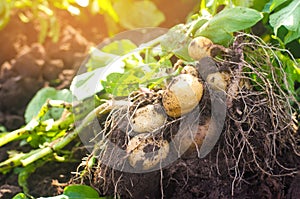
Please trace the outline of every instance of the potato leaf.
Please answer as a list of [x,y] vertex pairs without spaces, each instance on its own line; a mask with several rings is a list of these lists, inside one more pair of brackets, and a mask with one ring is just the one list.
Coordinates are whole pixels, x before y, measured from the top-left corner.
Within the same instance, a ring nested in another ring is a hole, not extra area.
[[294,0],[289,4],[285,7],[270,15],[270,25],[274,28],[274,32],[277,37],[278,31],[278,29],[282,26],[284,26],[289,32],[285,35],[284,39],[284,43],[286,44],[300,37],[300,1]]
[[114,6],[115,11],[118,13],[120,21],[121,26],[128,29],[132,29],[146,27],[153,27],[157,26],[165,20],[164,14],[159,10],[157,9],[156,5],[152,2],[148,0],[138,1],[127,0],[123,0],[115,3]]
[[[66,187],[65,186],[63,194],[61,195],[50,197],[41,197],[37,199],[108,199],[112,197],[100,197],[97,191],[91,187],[86,185],[70,185]],[[15,199],[27,199],[27,197],[23,197],[23,195],[20,195],[20,197],[12,198]]]
[[70,185],[65,188],[63,194],[67,196],[68,196],[69,199],[88,198],[95,199],[99,199],[99,195],[96,190],[95,191],[92,187],[84,185]]
[[137,47],[134,43],[127,39],[121,39],[123,40],[114,41],[106,45],[100,49],[96,48],[91,48],[90,55],[88,62],[87,61],[86,66],[88,70],[89,71],[96,70],[94,69],[104,67],[107,65],[112,61],[124,55],[137,48]]
[[184,33],[186,27],[182,24],[179,24],[168,31],[164,38],[161,42],[161,46],[164,51],[173,53],[178,57],[187,61],[192,61],[192,60],[188,54],[188,46],[192,39],[186,35],[185,31]]
[[[28,105],[25,112],[25,119],[26,123],[29,123],[32,119],[32,118],[36,116],[45,102],[49,99],[56,100],[63,100],[67,102],[71,102],[72,100],[72,96],[71,92],[67,89],[59,90],[54,89],[56,88],[46,87],[38,91],[36,94],[32,99]],[[60,118],[63,111],[63,109],[61,108],[53,108],[44,116],[44,120],[46,120],[52,118],[56,120]]]
[[139,88],[139,78],[134,75],[132,69],[131,71],[127,71],[127,72],[123,74],[117,73],[112,73],[107,77],[106,81],[103,81],[101,82],[106,92],[114,95],[115,96],[128,96],[129,93]]
[[[289,87],[285,89],[289,90],[291,93],[295,94],[295,84],[296,82],[300,83],[300,69],[298,65],[297,67],[297,63],[292,60],[291,60],[289,56],[285,55],[282,53],[278,52],[277,54],[284,66],[284,70],[286,75],[288,86]],[[284,88],[286,87],[284,83],[282,83],[281,87]]]
[[113,54],[107,53],[104,52],[96,48],[92,48],[90,56],[85,66],[86,67],[88,71],[92,71],[98,68],[104,67],[109,64],[109,63],[115,59],[117,59],[119,56]]
[[127,39],[124,39],[120,40],[114,41],[109,44],[105,46],[101,49],[103,52],[112,54],[122,56],[137,48],[137,45],[136,45],[131,41]]
[[101,81],[106,80],[107,76],[111,73],[115,72],[122,73],[124,72],[124,62],[120,60],[114,62],[114,64],[112,67],[109,63],[106,67],[98,68],[92,71],[88,72],[75,76],[71,84],[70,89],[72,93],[75,98],[75,100],[83,100],[94,95],[94,94],[103,90],[104,88],[100,83]]
[[284,3],[288,1],[289,0],[269,0],[271,1],[266,4],[265,5],[264,9],[262,10],[265,12],[270,13],[278,7]]
[[243,30],[249,28],[254,25],[263,18],[263,14],[253,9],[241,7],[235,7],[233,8],[224,9],[224,10],[217,14],[212,18],[196,32],[195,36],[204,36],[210,38],[213,42],[218,44],[227,45],[232,38],[232,33],[234,32]]

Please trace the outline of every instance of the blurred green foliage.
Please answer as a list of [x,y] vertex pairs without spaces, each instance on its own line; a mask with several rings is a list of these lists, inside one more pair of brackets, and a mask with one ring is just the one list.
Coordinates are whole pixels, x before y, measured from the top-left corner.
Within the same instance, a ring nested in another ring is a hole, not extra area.
[[59,10],[63,10],[69,13],[73,16],[80,16],[84,15],[84,11],[88,11],[93,15],[103,15],[106,23],[108,33],[111,35],[118,32],[123,29],[133,29],[143,27],[153,27],[157,26],[165,20],[164,14],[161,12],[151,0],[145,0],[141,1],[137,0],[0,0],[0,30],[4,28],[8,23],[12,14],[17,13],[20,19],[25,23],[35,20],[37,20],[40,26],[40,30],[38,38],[39,43],[43,43],[47,37],[51,37],[53,42],[58,42],[61,25],[56,14]]

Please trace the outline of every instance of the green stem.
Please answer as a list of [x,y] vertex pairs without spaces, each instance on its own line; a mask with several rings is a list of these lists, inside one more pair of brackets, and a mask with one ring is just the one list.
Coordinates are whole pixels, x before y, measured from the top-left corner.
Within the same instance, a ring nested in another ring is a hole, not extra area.
[[4,172],[9,171],[13,168],[22,165],[21,160],[26,158],[34,154],[35,153],[37,153],[39,149],[38,150],[30,151],[30,152],[26,154],[27,153],[20,153],[2,162],[0,162],[0,173],[6,173]]
[[16,139],[22,135],[26,134],[28,132],[26,128],[24,127],[25,128],[21,128],[11,132],[7,134],[0,138],[0,147]]
[[24,159],[20,160],[23,166],[26,166],[56,151],[58,151],[65,147],[68,144],[77,137],[80,132],[89,124],[93,121],[93,119],[100,115],[103,115],[111,110],[114,106],[111,101],[108,102],[103,104],[99,106],[87,115],[82,122],[74,131],[70,132],[67,136],[63,138],[59,141],[55,141],[47,147],[37,151],[32,155]]
[[[45,125],[40,125],[42,119],[49,109],[55,107],[60,108],[64,108],[69,111],[71,110],[71,104],[60,100],[48,100],[41,108],[37,116],[30,121],[27,125],[22,128],[18,129],[7,134],[0,138],[0,147],[12,141],[13,141],[26,134],[30,134],[32,132],[36,129],[40,131],[45,131]],[[68,119],[60,120],[56,121],[51,129],[56,130],[60,129],[65,128],[74,121],[71,119],[73,118],[72,114],[69,114],[67,118]]]

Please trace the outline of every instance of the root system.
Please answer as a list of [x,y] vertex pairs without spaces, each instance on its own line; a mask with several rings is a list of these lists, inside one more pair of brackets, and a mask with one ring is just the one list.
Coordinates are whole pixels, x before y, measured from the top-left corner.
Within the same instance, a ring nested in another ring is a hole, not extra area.
[[[97,188],[100,193],[117,197],[128,198],[214,198],[232,195],[238,198],[253,197],[265,197],[269,198],[286,196],[288,189],[284,184],[290,184],[292,179],[300,169],[300,136],[297,132],[298,122],[294,117],[300,106],[291,92],[288,78],[285,72],[287,65],[281,61],[280,56],[291,56],[288,51],[284,51],[266,44],[259,38],[252,35],[241,33],[236,36],[232,46],[227,53],[215,57],[214,61],[220,71],[225,71],[229,73],[231,78],[226,93],[227,98],[225,102],[227,109],[226,118],[223,130],[218,142],[209,155],[202,159],[198,158],[196,150],[187,155],[185,154],[170,165],[148,173],[127,173],[120,170],[116,170],[99,161],[92,167],[85,166],[85,176],[81,171],[81,179],[89,179],[85,182]],[[108,138],[122,149],[126,148],[130,133],[130,128],[124,124],[140,104],[147,104],[159,101],[160,97],[156,94],[154,100],[149,100],[149,94],[136,93],[133,95],[139,100],[133,101],[134,107],[112,110],[104,124],[103,130],[100,134]],[[96,157],[106,157],[117,164],[126,165],[126,155],[119,154],[107,145],[97,141],[98,147],[92,155]],[[200,110],[198,126],[203,129],[210,116],[210,96],[206,85],[203,100],[199,103]],[[158,135],[170,140],[178,128],[181,118],[169,121],[159,129]],[[75,182],[79,179],[75,177]],[[123,126],[122,130],[118,127]]]

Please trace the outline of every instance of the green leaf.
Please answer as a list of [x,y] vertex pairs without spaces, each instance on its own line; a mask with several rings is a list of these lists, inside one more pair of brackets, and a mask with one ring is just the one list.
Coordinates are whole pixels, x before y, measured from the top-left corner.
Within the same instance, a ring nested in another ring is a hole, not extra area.
[[274,28],[274,32],[277,37],[278,29],[282,26],[284,26],[288,31],[289,29],[289,33],[285,36],[284,41],[285,44],[291,41],[300,37],[300,1],[295,0],[290,3],[290,4],[276,12],[270,15],[270,25]]
[[263,10],[263,12],[271,13],[271,12],[284,3],[288,1],[289,0],[270,0],[265,6]]
[[88,61],[85,65],[88,71],[92,71],[98,68],[104,67],[108,65],[109,63],[115,59],[117,59],[119,56],[113,54],[107,53],[104,52],[96,48],[92,48],[90,53],[91,53],[90,57]]
[[[0,125],[0,133],[3,132],[7,132],[7,129],[4,127],[6,126]],[[1,134],[0,136],[1,138]]]
[[107,80],[101,82],[106,92],[111,94],[115,96],[127,96],[133,91],[137,90],[142,87],[147,88],[159,86],[163,84],[165,79],[171,76],[165,72],[168,66],[166,65],[164,69],[160,63],[148,63],[150,64],[135,65],[135,67],[129,68],[122,74],[118,73],[112,73],[107,76]]
[[266,4],[270,1],[268,0],[253,0],[253,5],[250,7],[252,8],[259,11],[263,12],[267,12],[265,10]]
[[137,47],[134,43],[127,39],[123,39],[121,40],[113,41],[113,42],[105,46],[101,49],[103,52],[112,54],[122,56],[137,48]]
[[[85,185],[70,185],[66,187],[65,187],[62,195],[50,197],[41,197],[37,199],[110,199],[113,197],[99,197],[99,195],[96,190],[95,191],[92,187]],[[17,199],[19,199],[18,197]],[[20,199],[22,199],[21,197]]]
[[248,7],[252,7],[254,4],[254,0],[232,0],[232,1],[235,6]]
[[133,91],[138,90],[139,86],[140,79],[134,75],[134,71],[132,70],[130,70],[123,74],[117,73],[112,73],[109,75],[108,76],[106,81],[101,82],[106,92],[111,94],[115,96],[127,96]]
[[38,161],[25,167],[24,168],[18,167],[14,169],[14,173],[18,174],[18,183],[22,188],[24,192],[24,193],[28,194],[29,190],[28,186],[28,182],[27,180],[31,174],[35,172],[36,169],[42,166],[47,162],[44,161]]
[[99,199],[99,195],[96,190],[95,191],[92,187],[84,185],[68,185],[64,190],[63,194],[69,197],[67,198],[70,199],[84,199],[82,198],[91,199]]
[[13,199],[31,199],[29,198],[23,193],[19,193],[12,198]]
[[61,195],[50,197],[40,197],[37,199],[71,199],[69,197],[63,194]]
[[153,27],[157,26],[162,23],[165,19],[164,14],[160,11],[158,10],[156,6],[153,2],[148,0],[139,1],[125,0],[121,0],[123,1],[118,1],[114,4],[114,8],[117,13],[118,13],[120,21],[121,26],[122,26],[127,29],[132,29],[146,27]]
[[286,44],[294,40],[299,38],[300,36],[300,25],[296,31],[290,31],[285,35],[284,39],[284,43]]
[[[67,89],[59,90],[54,89],[56,88],[47,87],[43,88],[37,92],[28,105],[25,112],[25,119],[26,123],[29,123],[32,119],[34,117],[39,113],[40,109],[43,105],[48,99],[57,100],[62,100],[67,102],[71,102],[72,100],[72,96],[71,92]],[[63,111],[63,109],[61,108],[53,108],[45,115],[44,120],[46,120],[52,118],[56,120],[60,118]]]
[[243,30],[249,28],[254,25],[263,18],[263,14],[253,9],[241,7],[236,7],[234,8],[229,8],[222,11],[216,15],[204,25],[196,32],[195,36],[204,36],[210,38],[213,42],[218,44],[227,45],[232,38],[232,33],[234,32]]
[[184,33],[186,27],[182,24],[180,24],[176,26],[169,30],[165,37],[161,42],[161,46],[163,50],[163,51],[170,52],[174,53],[176,56],[187,61],[192,61],[188,53],[188,46],[192,39],[186,35],[185,31]]
[[99,83],[102,81],[106,80],[107,76],[112,73],[114,72],[123,73],[124,71],[124,66],[125,66],[124,62],[120,60],[116,60],[116,61],[113,66],[109,65],[106,66],[108,67],[99,68],[92,71],[75,76],[71,84],[70,89],[72,93],[75,98],[75,100],[82,100],[86,99],[103,90],[105,88]]
[[125,39],[123,39],[121,40],[114,41],[103,47],[102,47],[100,51],[98,48],[91,48],[90,57],[86,65],[88,69],[88,71],[91,71],[97,68],[104,67],[114,60],[124,55],[137,48],[137,47],[134,43],[129,40]]

